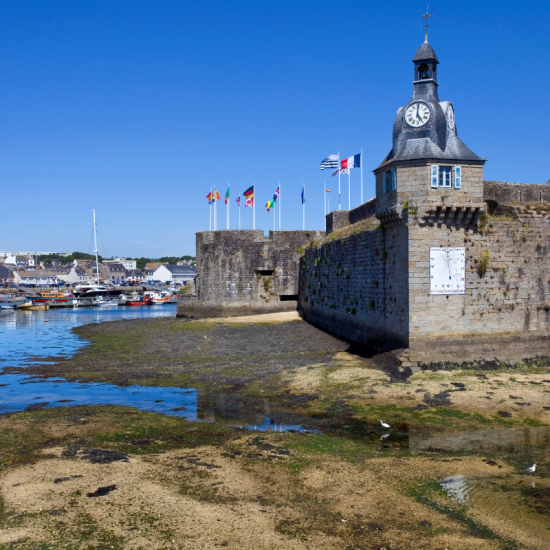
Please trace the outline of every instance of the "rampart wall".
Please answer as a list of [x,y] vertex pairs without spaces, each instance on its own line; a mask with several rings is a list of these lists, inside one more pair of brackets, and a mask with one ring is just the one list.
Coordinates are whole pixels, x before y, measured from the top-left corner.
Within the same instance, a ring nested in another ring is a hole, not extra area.
[[495,181],[484,181],[483,198],[484,201],[492,201],[503,204],[513,203],[514,202],[521,203],[550,202],[550,185],[529,184],[519,183],[514,183]]
[[300,291],[300,307],[306,319],[316,325],[352,340],[362,342],[377,347],[408,347],[407,335],[409,312],[407,289],[409,272],[407,262],[405,225],[390,232],[383,229],[376,218],[372,217],[332,233],[314,246],[306,250],[301,266]]
[[200,232],[196,234],[197,274],[194,285],[184,294],[179,296],[177,315],[181,317],[208,317],[241,315],[291,310],[297,309],[299,262],[305,246],[314,238],[321,238],[321,233],[317,231],[271,231],[266,238],[261,230],[228,231]]

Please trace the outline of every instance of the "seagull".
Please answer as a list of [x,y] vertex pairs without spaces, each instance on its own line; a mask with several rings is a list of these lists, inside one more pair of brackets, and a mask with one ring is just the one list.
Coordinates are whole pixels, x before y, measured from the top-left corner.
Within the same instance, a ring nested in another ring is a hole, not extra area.
[[382,428],[387,429],[391,428],[390,427],[390,425],[386,423],[381,420],[380,421]]
[[392,434],[386,433],[382,435],[380,439],[381,440],[383,440],[391,435]]
[[535,472],[536,468],[536,464],[533,464],[532,466],[525,469],[524,471],[530,475],[530,476]]

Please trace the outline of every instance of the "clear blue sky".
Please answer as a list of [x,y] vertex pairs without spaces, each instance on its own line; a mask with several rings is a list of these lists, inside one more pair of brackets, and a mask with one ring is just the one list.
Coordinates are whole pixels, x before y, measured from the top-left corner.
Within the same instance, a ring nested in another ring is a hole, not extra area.
[[[413,55],[425,38],[419,22],[426,5],[421,0],[365,1],[191,1],[0,0],[0,178],[1,184],[0,249],[89,250],[92,206],[96,208],[104,255],[151,256],[194,254],[196,231],[208,229],[209,213],[205,196],[214,185],[222,195],[231,181],[233,197],[255,182],[257,186],[256,227],[269,230],[274,219],[262,207],[282,181],[283,229],[302,229],[301,184],[307,182],[306,226],[311,229],[323,228],[323,182],[332,190],[331,210],[337,202],[337,180],[319,169],[320,160],[335,152],[347,157],[364,150],[365,198],[374,195],[372,171],[391,149],[391,133],[395,113],[412,95]],[[434,0],[430,42],[439,56],[440,99],[454,103],[459,135],[476,154],[488,157],[485,179],[544,184],[550,178],[547,124],[550,86],[550,1],[453,1]],[[352,171],[352,208],[359,203],[359,170]],[[252,228],[251,210],[242,210],[242,228]],[[218,227],[225,227],[225,207],[218,205]],[[231,222],[235,229],[238,211],[232,200]],[[347,205],[347,175],[342,197]]]

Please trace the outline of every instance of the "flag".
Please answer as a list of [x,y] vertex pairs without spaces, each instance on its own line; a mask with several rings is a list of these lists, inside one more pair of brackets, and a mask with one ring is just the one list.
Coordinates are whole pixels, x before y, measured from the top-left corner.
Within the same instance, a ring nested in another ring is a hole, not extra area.
[[242,194],[246,197],[246,201],[245,208],[248,207],[253,207],[254,205],[254,185],[250,187]]
[[339,170],[340,174],[349,174],[349,168],[343,168]]
[[269,200],[266,204],[267,212],[269,212],[272,207],[273,209],[275,205],[275,201],[272,199],[273,200]]
[[209,193],[206,197],[208,200],[209,204],[213,204],[213,193],[211,193],[213,192]]
[[341,163],[341,169],[360,168],[361,166],[361,154],[358,154],[351,157],[342,160]]
[[305,189],[303,186],[301,195],[302,203],[303,205],[305,202]]
[[341,170],[337,169],[333,171],[332,174],[333,177],[339,174],[341,172],[339,171]]
[[230,186],[229,186],[226,192],[225,197],[225,204],[228,204],[228,199],[230,199]]
[[329,192],[329,193],[332,191],[328,190],[325,186],[325,192]]
[[273,198],[274,202],[275,200],[275,203],[280,194],[280,188],[278,187],[275,192]]
[[214,200],[222,201],[221,200],[221,198],[219,194],[215,188],[214,191]]
[[338,155],[332,155],[322,160],[320,167],[322,171],[326,168],[337,168],[338,159]]
[[237,202],[239,209],[241,205],[240,200],[240,196],[238,196],[235,200]]

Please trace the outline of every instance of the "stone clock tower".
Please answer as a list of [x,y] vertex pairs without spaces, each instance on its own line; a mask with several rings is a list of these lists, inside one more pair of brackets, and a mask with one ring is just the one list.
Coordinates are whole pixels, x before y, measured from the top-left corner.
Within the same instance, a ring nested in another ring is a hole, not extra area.
[[459,216],[471,218],[475,211],[483,206],[483,167],[485,160],[473,153],[458,137],[453,104],[448,101],[441,102],[438,95],[437,68],[439,62],[435,52],[426,40],[414,54],[414,77],[412,98],[405,106],[398,109],[393,128],[393,148],[375,172],[376,180],[377,211],[381,213],[407,201],[424,210],[433,211],[449,207],[460,207]]
[[402,256],[396,259],[395,280],[402,293],[392,287],[391,293],[399,292],[409,314],[400,323],[399,340],[405,343],[411,362],[422,360],[422,350],[465,334],[472,330],[471,319],[464,315],[467,294],[476,281],[466,273],[467,245],[471,233],[476,231],[479,218],[485,207],[483,200],[483,166],[486,160],[473,153],[458,137],[454,108],[451,102],[439,100],[437,75],[438,57],[426,39],[413,57],[414,71],[413,96],[406,105],[398,109],[393,128],[393,148],[375,172],[376,180],[376,215],[386,229],[386,248],[398,247]]

